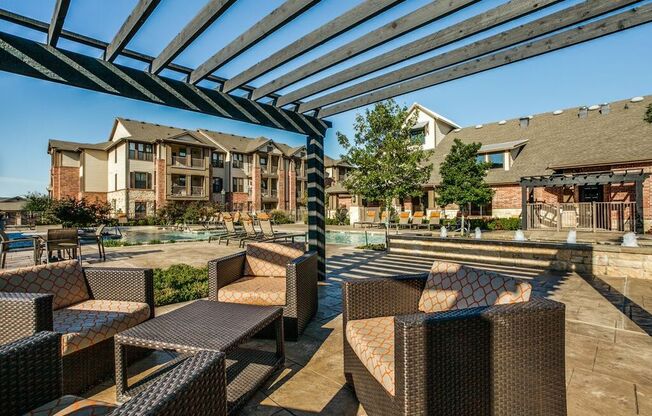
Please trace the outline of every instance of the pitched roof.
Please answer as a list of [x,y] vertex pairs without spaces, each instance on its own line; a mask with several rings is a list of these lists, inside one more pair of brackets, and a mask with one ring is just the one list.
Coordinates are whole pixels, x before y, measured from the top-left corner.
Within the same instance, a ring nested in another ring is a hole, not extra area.
[[420,104],[415,102],[410,106],[408,110],[408,114],[410,114],[416,109],[423,112],[427,114],[431,117],[435,119],[443,122],[454,128],[460,128],[461,126],[449,119],[435,112]]
[[253,138],[214,131],[203,129],[198,129],[199,133],[203,134],[212,140],[227,151],[234,151],[244,153],[252,152],[271,140],[263,137]]
[[50,139],[48,142],[48,150],[53,149],[76,152],[82,149],[106,150],[112,146],[113,142],[105,142],[93,144],[87,143],[83,143]]
[[334,159],[330,157],[325,155],[324,158],[324,167],[333,167],[338,166],[351,167],[351,165],[341,159]]
[[140,121],[117,117],[116,121],[121,123],[129,133],[131,138],[139,141],[152,143],[160,139],[164,139],[168,137],[177,136],[186,132],[189,130],[179,128]]
[[640,101],[623,100],[611,103],[609,111],[602,114],[599,108],[589,111],[586,118],[578,118],[579,107],[532,116],[527,127],[521,127],[520,118],[487,124],[479,128],[473,126],[451,131],[437,147],[431,159],[435,167],[430,184],[438,184],[441,179],[438,168],[451,148],[454,140],[458,137],[463,143],[480,142],[485,149],[511,142],[527,140],[522,146],[509,171],[501,169],[491,169],[486,177],[489,184],[516,183],[524,176],[548,175],[563,167],[572,167],[606,165],[652,160],[652,125],[643,120],[648,105],[652,102],[652,96],[646,96]]

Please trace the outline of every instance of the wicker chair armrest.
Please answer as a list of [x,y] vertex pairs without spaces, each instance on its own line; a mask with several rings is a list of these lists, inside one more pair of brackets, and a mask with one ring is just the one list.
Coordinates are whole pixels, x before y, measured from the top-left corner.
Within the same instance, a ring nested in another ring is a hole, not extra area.
[[343,307],[343,313],[344,321],[386,316],[393,316],[414,313],[418,312],[418,304],[428,273],[401,275],[388,278],[376,278],[345,282],[342,289]]
[[245,252],[240,252],[235,254],[212,260],[208,262],[209,296],[209,300],[217,300],[219,289],[241,278],[244,272]]
[[[286,302],[288,306],[296,305],[300,302],[306,304],[317,304],[317,296],[318,274],[317,268],[318,262],[318,256],[316,251],[310,251],[295,259],[287,265],[286,276],[287,281],[286,286]],[[306,297],[306,299],[301,298]]]
[[140,393],[112,412],[111,416],[126,415],[133,416],[137,415],[142,416],[192,415],[223,416],[227,415],[227,406],[225,360],[225,356],[223,352],[201,351],[185,360],[167,374],[156,381],[144,391]]
[[53,294],[35,293],[26,293],[0,292],[0,344],[5,344],[21,338],[29,336],[41,331],[52,331],[53,327],[52,318],[53,320],[52,308]]
[[565,305],[543,298],[532,298],[529,302],[474,308],[426,314],[420,313],[395,317],[395,369],[397,394],[409,410],[407,414],[418,414],[421,409],[440,409],[443,414],[492,414],[501,409],[508,414],[565,414],[565,356],[564,343]]
[[138,302],[147,303],[150,308],[151,317],[154,317],[154,294],[153,269],[131,268],[85,268],[84,273],[92,299],[123,301]]
[[23,414],[59,397],[62,392],[62,369],[60,356],[61,352],[60,339],[62,335],[52,332],[40,332],[34,335],[0,346],[0,399],[2,403],[1,414],[14,415]]

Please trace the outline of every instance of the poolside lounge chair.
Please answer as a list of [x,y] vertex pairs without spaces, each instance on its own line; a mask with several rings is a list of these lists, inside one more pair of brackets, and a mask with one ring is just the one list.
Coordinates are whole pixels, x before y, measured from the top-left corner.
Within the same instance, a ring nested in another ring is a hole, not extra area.
[[441,227],[441,212],[437,210],[434,210],[429,213],[428,229],[439,228]]
[[394,224],[396,224],[396,228],[397,230],[401,228],[410,228],[410,222],[409,224],[410,216],[409,212],[402,212],[400,213],[399,214],[399,222]]
[[47,331],[43,331],[0,347],[0,385],[4,386],[0,391],[0,398],[3,415],[105,415],[109,416],[126,415],[158,415],[227,416],[225,364],[225,356],[224,352],[202,351],[180,362],[166,374],[149,385],[125,403],[117,407],[111,404],[70,395],[63,396],[62,379],[62,361],[60,343],[61,334]]
[[[529,284],[484,270],[451,263],[435,262],[430,273],[348,281],[343,286],[344,376],[368,415],[535,415],[566,416],[564,329],[564,304],[543,298],[530,298],[531,288]],[[475,290],[466,290],[468,286],[479,287]]]
[[262,233],[267,240],[278,240],[282,239],[286,241],[290,239],[293,243],[296,237],[305,237],[305,233],[290,233],[278,232],[274,231],[271,221],[268,215],[267,219],[259,219],[259,225],[262,231]]
[[[234,223],[233,219],[230,217],[225,217],[224,222],[226,230],[226,233],[221,234],[217,236],[219,245],[223,240],[226,240],[226,245],[228,245],[231,239],[236,239],[238,240],[246,236],[246,232],[236,229]],[[213,239],[209,236],[209,242]]]
[[244,219],[241,221],[244,229],[245,235],[239,239],[239,246],[244,247],[247,242],[252,241],[261,241],[266,239],[265,235],[261,232],[257,231],[254,226],[252,219],[246,220]]
[[415,229],[424,228],[428,228],[430,224],[424,223],[423,224],[424,214],[422,211],[417,211],[413,214],[412,221],[412,228],[417,228]]
[[369,209],[365,210],[365,219],[366,220],[357,222],[353,223],[354,229],[356,225],[365,226],[373,226],[378,224],[378,210],[374,209]]

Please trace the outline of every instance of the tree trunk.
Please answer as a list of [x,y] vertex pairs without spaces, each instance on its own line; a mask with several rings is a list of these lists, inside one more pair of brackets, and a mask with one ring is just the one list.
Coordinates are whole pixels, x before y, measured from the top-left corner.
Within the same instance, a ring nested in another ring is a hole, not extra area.
[[463,211],[462,210],[461,223],[461,231],[460,231],[462,236],[466,235],[465,234],[465,216]]

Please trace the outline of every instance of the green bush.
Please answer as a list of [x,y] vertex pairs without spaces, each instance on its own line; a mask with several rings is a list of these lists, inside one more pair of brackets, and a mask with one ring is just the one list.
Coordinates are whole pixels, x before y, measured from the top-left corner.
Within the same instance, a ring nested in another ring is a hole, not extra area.
[[[519,229],[521,225],[520,219],[516,217],[517,218],[500,218],[478,219],[474,219],[470,220],[470,227],[473,231],[476,227],[480,227],[482,230],[497,231],[504,230],[511,231]],[[449,221],[453,221],[454,224],[454,220],[446,220]]]
[[377,251],[383,251],[387,250],[385,244],[381,243],[374,243],[372,244],[371,244],[356,246],[356,249],[363,249]]
[[272,210],[270,213],[270,217],[272,221],[276,224],[290,224],[294,223],[294,222],[286,212],[281,210]]
[[207,267],[199,268],[183,264],[174,265],[166,269],[154,269],[154,285],[155,305],[159,306],[193,300],[203,298],[208,296],[208,274]]
[[53,223],[61,223],[65,227],[84,227],[95,226],[102,223],[106,223],[111,209],[109,204],[98,202],[90,202],[83,198],[79,200],[72,198],[65,198],[57,200],[52,200],[45,216],[51,218]]

